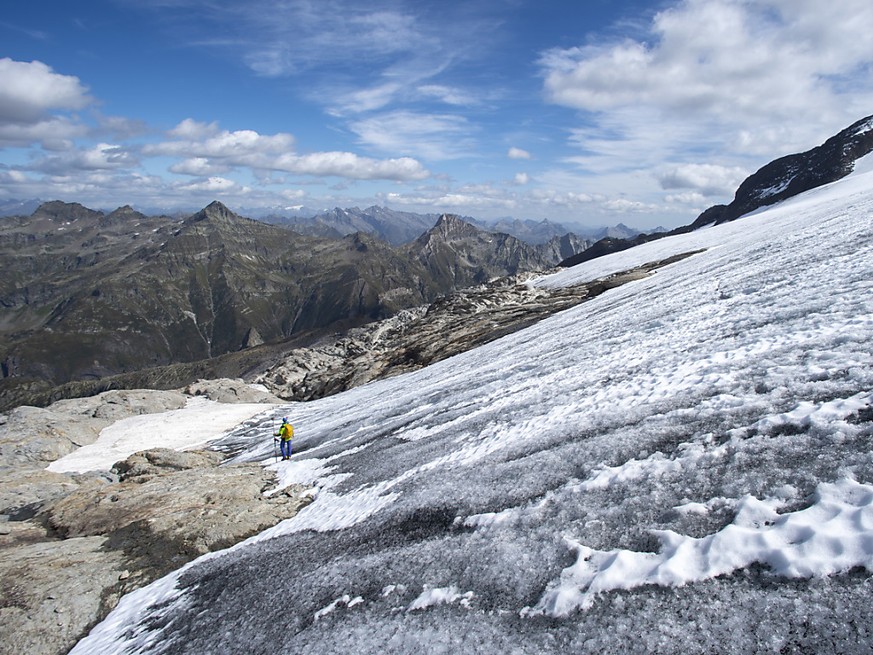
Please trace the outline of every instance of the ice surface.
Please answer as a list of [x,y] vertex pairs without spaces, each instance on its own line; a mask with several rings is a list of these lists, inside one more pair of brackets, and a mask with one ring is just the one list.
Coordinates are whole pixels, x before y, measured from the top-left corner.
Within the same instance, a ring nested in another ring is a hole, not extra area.
[[576,552],[577,562],[562,572],[560,579],[532,610],[522,610],[525,615],[540,613],[559,617],[569,615],[574,609],[590,607],[599,593],[617,589],[630,589],[648,584],[670,586],[678,586],[727,574],[756,563],[766,564],[775,574],[790,577],[812,577],[844,572],[860,565],[873,572],[873,486],[860,484],[850,479],[842,479],[834,484],[821,484],[814,503],[806,510],[780,515],[772,505],[748,495],[739,502],[734,522],[713,535],[698,539],[667,530],[654,532],[660,542],[659,553],[637,552],[625,550],[596,551],[568,538],[567,545]]
[[701,252],[507,337],[416,372],[282,410],[296,426],[295,454],[290,462],[273,461],[270,417],[230,432],[220,447],[277,469],[282,481],[316,485],[316,500],[297,516],[226,552],[202,559],[126,599],[72,653],[697,653],[869,653],[873,624],[868,608],[873,582],[873,409],[873,177],[857,174],[739,220],[650,243],[533,282],[554,287],[586,281],[680,253]]
[[162,447],[180,450],[206,446],[208,442],[218,439],[244,421],[270,412],[273,406],[266,404],[222,404],[200,397],[189,398],[185,408],[154,414],[139,415],[122,419],[103,429],[96,442],[82,447],[50,464],[48,470],[59,472],[85,472],[95,470],[109,470],[113,464],[141,450]]

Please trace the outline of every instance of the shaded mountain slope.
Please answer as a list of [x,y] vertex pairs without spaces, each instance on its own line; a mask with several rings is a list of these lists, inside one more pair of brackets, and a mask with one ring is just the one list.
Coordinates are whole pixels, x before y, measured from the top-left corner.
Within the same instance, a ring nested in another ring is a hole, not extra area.
[[486,232],[455,215],[445,214],[440,217],[435,226],[406,247],[410,259],[421,265],[436,282],[444,288],[458,289],[487,282],[494,278],[532,270],[544,270],[552,267],[555,262],[549,260],[546,250],[531,246],[518,239],[507,234]]
[[[51,388],[74,381],[95,380],[171,365],[203,361],[261,344],[312,338],[393,315],[402,309],[426,304],[452,291],[510,274],[554,266],[557,254],[575,245],[565,239],[536,248],[509,236],[486,232],[448,215],[412,244],[398,248],[361,231],[336,240],[305,236],[281,227],[241,217],[217,202],[184,219],[148,218],[126,207],[107,215],[76,205],[57,202],[45,204],[30,217],[15,217],[0,223],[0,263],[15,274],[5,277],[0,288],[0,334],[0,407],[59,396]],[[164,378],[161,373],[130,378],[135,381]],[[166,380],[186,375],[179,369],[167,372]],[[228,367],[224,365],[188,368],[203,371]]]

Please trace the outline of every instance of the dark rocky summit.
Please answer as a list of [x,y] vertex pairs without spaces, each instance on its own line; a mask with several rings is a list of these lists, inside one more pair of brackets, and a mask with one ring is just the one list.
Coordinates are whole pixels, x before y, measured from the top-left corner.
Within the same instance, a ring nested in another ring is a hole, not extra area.
[[730,221],[762,207],[771,205],[804,192],[840,179],[853,171],[855,161],[873,151],[873,115],[855,123],[829,139],[825,143],[806,152],[786,156],[769,163],[747,178],[738,188],[733,201],[726,206],[717,206],[707,209],[689,228],[694,229],[714,223],[718,224]]

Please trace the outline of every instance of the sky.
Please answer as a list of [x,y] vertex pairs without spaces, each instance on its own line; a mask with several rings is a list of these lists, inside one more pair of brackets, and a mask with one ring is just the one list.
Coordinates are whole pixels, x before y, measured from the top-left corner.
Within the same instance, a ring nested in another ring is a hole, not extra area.
[[[212,553],[129,595],[70,652],[74,655],[216,653],[523,653],[728,654],[769,653],[869,653],[873,618],[869,610],[873,549],[873,352],[873,158],[853,175],[730,223],[650,242],[532,281],[535,286],[564,287],[683,253],[696,253],[513,334],[411,373],[373,382],[330,397],[266,409],[212,445],[237,454],[231,461],[257,461],[277,474],[280,487],[294,483],[312,488],[314,500],[296,515],[227,550]],[[292,460],[275,461],[272,436],[279,415],[296,425]],[[93,470],[100,462],[72,454],[54,470]],[[139,447],[160,445],[172,431],[140,429]],[[204,402],[178,413],[209,411]]]
[[592,226],[626,224],[639,229],[685,225],[712,204],[729,202],[742,179],[776,157],[808,149],[873,111],[873,5],[867,0],[594,0],[584,2],[551,0],[374,0],[365,4],[348,0],[93,0],[86,2],[4,2],[0,23],[0,199],[59,199],[105,210],[128,204],[140,209],[195,210],[216,199],[248,215],[291,207],[324,208],[377,205],[423,213],[451,212],[482,219],[510,217]]

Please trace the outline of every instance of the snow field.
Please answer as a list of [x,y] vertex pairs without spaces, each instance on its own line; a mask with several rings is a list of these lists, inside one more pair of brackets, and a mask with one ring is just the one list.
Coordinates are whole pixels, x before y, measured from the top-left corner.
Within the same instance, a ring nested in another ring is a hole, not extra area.
[[206,447],[209,442],[217,440],[244,421],[254,419],[260,415],[270,412],[271,406],[264,404],[225,404],[211,401],[203,397],[191,397],[184,408],[160,413],[134,416],[117,421],[102,430],[96,442],[83,446],[50,464],[46,469],[56,472],[82,472],[111,469],[112,465],[141,450],[161,447],[181,450]]

